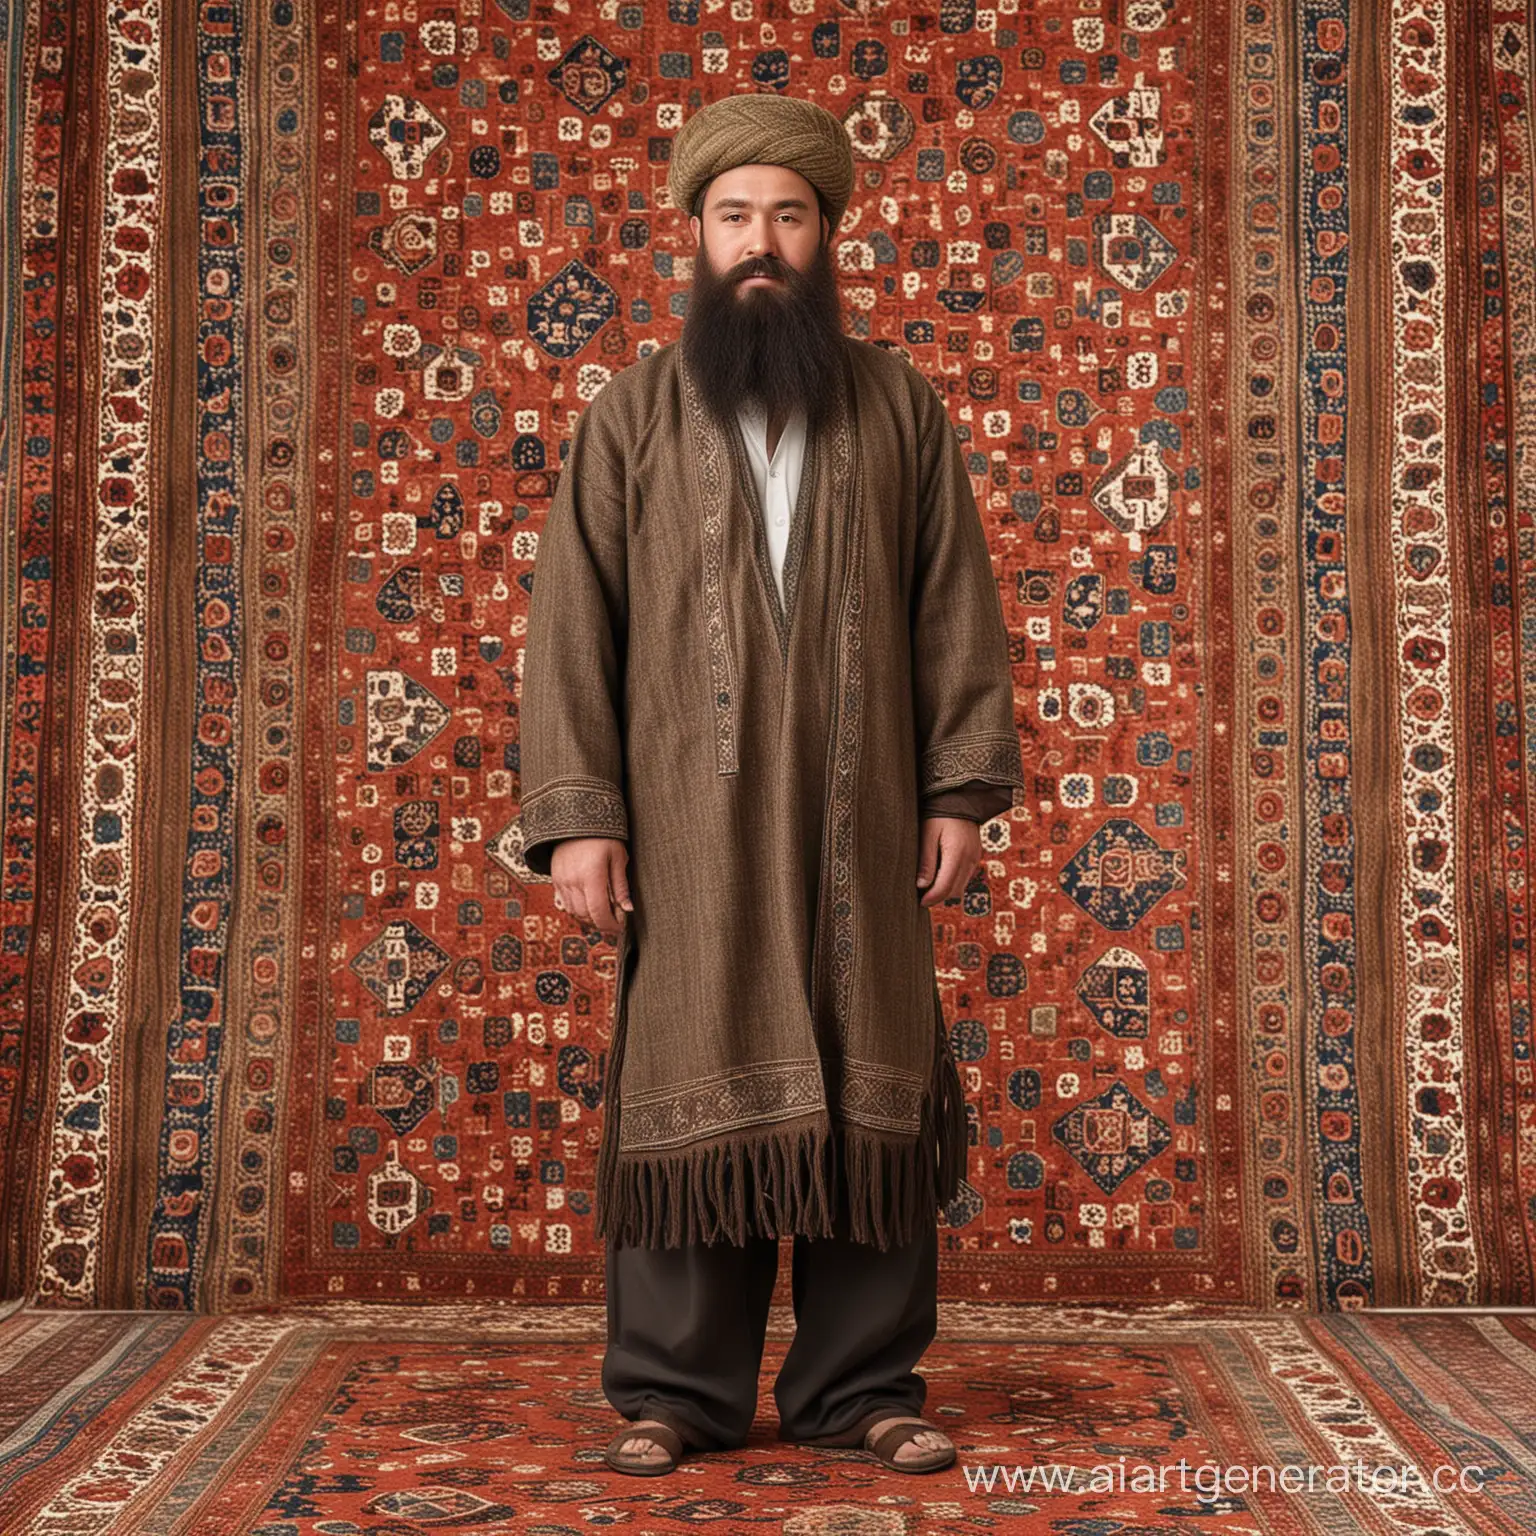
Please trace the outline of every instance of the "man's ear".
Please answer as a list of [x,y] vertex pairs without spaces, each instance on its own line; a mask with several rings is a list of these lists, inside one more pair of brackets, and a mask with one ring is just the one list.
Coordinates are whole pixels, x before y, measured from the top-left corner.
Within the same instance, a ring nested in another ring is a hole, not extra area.
[[696,248],[701,243],[702,223],[701,219],[696,215],[691,215],[689,221],[689,225],[694,241]]

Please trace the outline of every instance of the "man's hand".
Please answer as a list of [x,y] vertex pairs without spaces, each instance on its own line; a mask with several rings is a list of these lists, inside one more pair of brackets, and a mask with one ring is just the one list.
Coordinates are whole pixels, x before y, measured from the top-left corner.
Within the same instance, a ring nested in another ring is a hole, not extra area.
[[604,938],[615,942],[627,912],[633,911],[626,871],[629,850],[622,839],[588,837],[563,839],[556,845],[551,860],[551,877],[556,889],[556,905],[570,912],[579,922],[597,928]]
[[920,826],[920,854],[917,881],[917,888],[930,887],[920,900],[926,908],[961,896],[979,863],[981,850],[980,830],[977,823],[962,817],[923,817]]

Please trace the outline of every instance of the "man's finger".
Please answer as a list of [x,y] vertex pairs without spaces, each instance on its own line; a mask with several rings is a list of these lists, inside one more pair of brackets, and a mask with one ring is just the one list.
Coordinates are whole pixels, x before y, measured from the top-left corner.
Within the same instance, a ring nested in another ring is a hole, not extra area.
[[930,874],[931,883],[921,899],[921,905],[934,906],[947,899],[946,893],[950,883],[950,865],[954,857],[939,831],[933,833],[933,846],[932,855],[936,866]]
[[610,864],[610,887],[615,906],[630,911],[634,909],[625,867],[622,855],[617,853]]
[[939,830],[930,822],[924,822],[916,884],[920,888],[930,885],[937,873],[939,858],[940,839]]
[[607,874],[603,871],[587,888],[586,893],[593,926],[606,936],[613,933],[617,926],[617,916],[613,909],[608,891]]

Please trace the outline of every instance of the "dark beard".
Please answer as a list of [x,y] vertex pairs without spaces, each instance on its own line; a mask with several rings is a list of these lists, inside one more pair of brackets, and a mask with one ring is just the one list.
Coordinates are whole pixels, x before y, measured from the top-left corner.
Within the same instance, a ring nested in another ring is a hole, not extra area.
[[[753,256],[717,276],[702,246],[697,249],[693,280],[681,341],[684,358],[708,406],[727,424],[742,405],[761,407],[771,418],[783,420],[798,407],[805,409],[809,425],[819,420],[831,402],[837,386],[836,371],[843,337],[839,294],[826,242],[821,244],[809,269],[803,272],[771,255]],[[781,277],[785,286],[737,289],[741,279],[760,274]]]

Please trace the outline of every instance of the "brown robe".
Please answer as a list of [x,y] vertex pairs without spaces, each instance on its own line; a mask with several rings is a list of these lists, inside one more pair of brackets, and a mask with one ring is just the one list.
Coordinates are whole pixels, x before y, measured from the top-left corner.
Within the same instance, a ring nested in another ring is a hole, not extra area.
[[836,1173],[846,1177],[852,1235],[882,1247],[908,1241],[957,1193],[968,1141],[964,1104],[935,980],[930,914],[916,885],[920,814],[997,814],[1023,780],[1005,625],[995,575],[959,441],[937,392],[900,354],[850,337],[828,364],[839,376],[837,407],[810,430],[779,596],[739,426],[711,417],[674,341],[616,374],[581,415],[538,546],[523,667],[519,730],[522,856],[533,876],[547,876],[554,844],[573,835],[627,838],[632,910],[622,930],[595,1213],[598,1234],[647,1247],[793,1233],[829,1235]]

